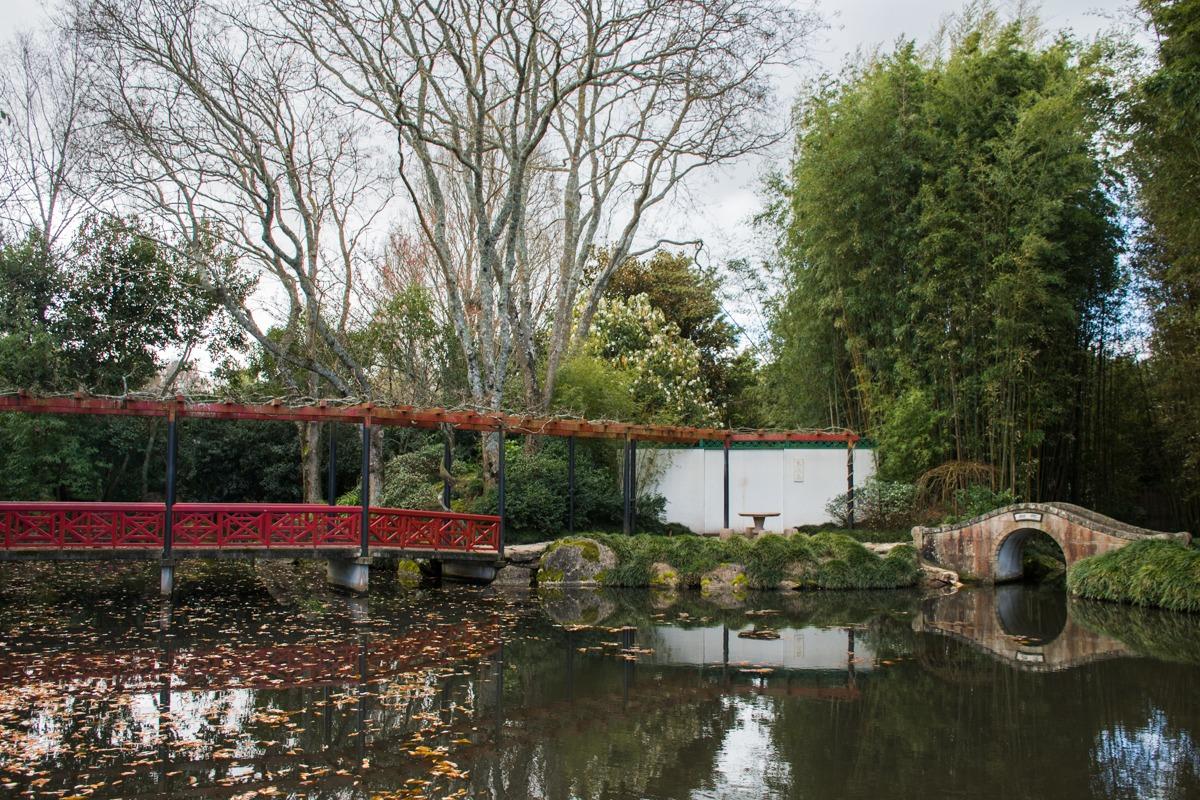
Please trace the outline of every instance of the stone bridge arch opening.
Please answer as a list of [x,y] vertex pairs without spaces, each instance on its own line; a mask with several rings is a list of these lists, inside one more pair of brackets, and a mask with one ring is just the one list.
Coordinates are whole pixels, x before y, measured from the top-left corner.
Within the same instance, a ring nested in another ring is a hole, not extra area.
[[1007,534],[1001,539],[997,548],[994,580],[998,583],[1019,581],[1030,578],[1040,577],[1026,571],[1026,555],[1040,552],[1066,564],[1066,550],[1054,535],[1042,529],[1033,527],[1019,527]]

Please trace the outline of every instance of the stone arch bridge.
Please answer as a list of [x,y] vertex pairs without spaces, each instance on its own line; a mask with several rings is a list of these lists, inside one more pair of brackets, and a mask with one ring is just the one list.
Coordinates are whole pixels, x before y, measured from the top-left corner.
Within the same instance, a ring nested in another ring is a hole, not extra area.
[[1081,559],[1117,550],[1135,541],[1147,539],[1173,540],[1188,544],[1191,538],[1187,532],[1167,533],[1135,527],[1078,506],[1062,503],[1025,503],[1002,508],[958,524],[935,527],[915,527],[913,531],[914,543],[923,559],[982,582],[996,583],[1022,578],[1022,552],[1027,541],[1038,533],[1045,533],[1060,546],[1068,567]]

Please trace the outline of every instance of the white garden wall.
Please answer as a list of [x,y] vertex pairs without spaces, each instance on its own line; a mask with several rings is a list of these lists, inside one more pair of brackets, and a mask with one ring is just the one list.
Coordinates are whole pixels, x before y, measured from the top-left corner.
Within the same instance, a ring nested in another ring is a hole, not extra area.
[[[824,508],[832,498],[847,490],[847,452],[843,447],[735,448],[730,449],[730,527],[737,529],[749,526],[752,520],[740,516],[740,512],[779,512],[780,516],[767,519],[766,530],[779,531],[795,526],[826,523],[831,520]],[[655,449],[643,444],[639,451],[639,477],[645,481],[640,491],[662,494],[666,500],[665,521],[681,524],[698,533],[713,533],[723,528],[723,453],[721,449]],[[859,486],[874,473],[874,455],[871,449],[860,446],[854,450],[855,482]]]

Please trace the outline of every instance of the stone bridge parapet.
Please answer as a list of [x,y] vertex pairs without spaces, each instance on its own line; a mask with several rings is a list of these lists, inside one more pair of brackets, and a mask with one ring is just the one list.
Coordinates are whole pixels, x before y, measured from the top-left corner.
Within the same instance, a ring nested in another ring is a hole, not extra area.
[[1020,578],[1022,574],[1022,550],[1027,540],[1038,532],[1051,537],[1061,548],[1068,567],[1081,559],[1117,550],[1132,542],[1149,539],[1172,540],[1188,544],[1192,536],[1185,532],[1168,533],[1136,527],[1074,505],[1063,503],[1024,503],[1005,507],[961,523],[936,527],[917,526],[913,530],[914,543],[923,559],[956,571],[962,576],[985,582],[1000,582]]

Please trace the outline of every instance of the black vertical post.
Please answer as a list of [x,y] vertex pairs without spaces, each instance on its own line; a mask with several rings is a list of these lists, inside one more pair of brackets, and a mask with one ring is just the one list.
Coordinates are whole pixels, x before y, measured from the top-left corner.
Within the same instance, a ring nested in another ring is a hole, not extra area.
[[173,543],[173,508],[176,498],[177,458],[177,422],[174,407],[168,413],[167,428],[166,477],[163,540],[163,557],[168,558],[172,555]]
[[730,451],[729,440],[726,438],[723,442],[723,527],[728,530],[730,526]]
[[856,673],[855,666],[855,633],[853,628],[847,628],[848,640],[847,673],[848,686],[854,687],[855,682]]
[[630,533],[636,533],[637,499],[637,446],[636,439],[630,439],[630,455],[629,478],[630,487],[629,498]]
[[623,533],[627,534],[631,534],[630,514],[630,440],[626,437],[623,450],[622,475],[623,511]]
[[506,489],[505,460],[505,438],[503,428],[498,433],[498,455],[497,459],[498,481],[498,493],[497,508],[499,519],[499,534],[498,555],[503,558],[505,538],[505,511]]
[[848,527],[852,529],[855,527],[855,491],[854,468],[854,456],[853,443],[849,441],[847,443],[847,519]]
[[327,501],[330,506],[336,505],[337,501],[337,448],[335,423],[331,421],[327,424],[328,447],[327,480]]
[[447,428],[445,432],[444,448],[443,453],[443,465],[444,473],[443,478],[442,501],[445,510],[450,511],[451,495],[451,485],[450,478],[452,465],[453,451],[453,428]]
[[569,435],[567,444],[568,452],[568,532],[573,534],[575,530],[575,437]]
[[366,558],[369,554],[370,524],[370,443],[371,433],[370,418],[366,417],[362,425],[362,443],[360,489],[361,511],[360,550],[360,556]]

